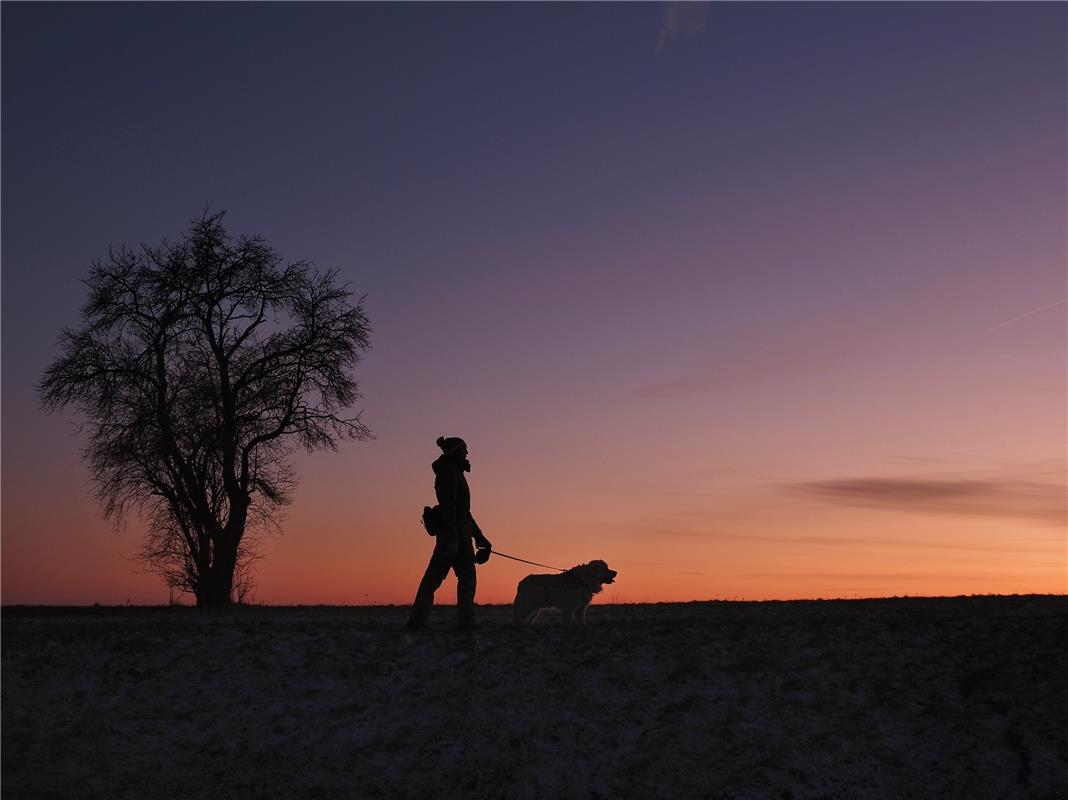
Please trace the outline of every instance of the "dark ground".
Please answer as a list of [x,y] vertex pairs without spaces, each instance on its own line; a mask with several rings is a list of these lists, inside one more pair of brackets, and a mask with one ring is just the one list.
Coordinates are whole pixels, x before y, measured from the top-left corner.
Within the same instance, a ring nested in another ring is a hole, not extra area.
[[551,616],[532,629],[512,629],[507,607],[482,607],[478,633],[454,632],[452,607],[434,609],[437,629],[411,638],[402,631],[405,607],[245,607],[206,612],[188,608],[4,608],[2,612],[2,798],[398,798],[463,797],[506,798],[1068,798],[1068,599],[1064,595],[855,601],[739,602],[592,606],[586,629],[562,629]]

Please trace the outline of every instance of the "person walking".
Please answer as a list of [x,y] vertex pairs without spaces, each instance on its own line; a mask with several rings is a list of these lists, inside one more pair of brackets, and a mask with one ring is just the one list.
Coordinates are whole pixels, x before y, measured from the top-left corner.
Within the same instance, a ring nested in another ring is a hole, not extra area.
[[451,569],[457,577],[457,608],[459,627],[465,629],[476,628],[474,601],[476,589],[475,563],[485,563],[492,549],[492,545],[482,532],[472,516],[470,490],[464,474],[471,469],[467,443],[460,437],[439,437],[436,442],[443,452],[432,464],[435,477],[435,492],[438,503],[434,550],[419,586],[407,625],[409,632],[424,629],[428,621],[435,593]]

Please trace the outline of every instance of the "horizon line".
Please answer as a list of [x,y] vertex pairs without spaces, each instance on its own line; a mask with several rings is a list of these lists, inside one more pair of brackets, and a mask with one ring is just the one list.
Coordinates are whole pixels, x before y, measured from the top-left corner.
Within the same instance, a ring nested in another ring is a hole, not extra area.
[[[844,602],[890,600],[942,600],[988,598],[1068,598],[1068,591],[1059,593],[982,593],[947,595],[864,595],[802,598],[772,598],[760,599],[726,598],[596,603],[597,606],[682,605],[713,603],[787,603]],[[193,603],[126,604],[0,603],[0,610],[64,609],[79,610],[108,609],[125,609],[148,610],[173,608],[215,610],[242,608],[285,609],[315,609],[320,608],[351,609],[400,609],[410,607],[411,603],[368,603],[356,604],[304,603],[300,604],[232,603],[228,605],[200,607]],[[513,603],[478,603],[479,608],[510,607]],[[435,607],[454,608],[456,603],[435,603]]]

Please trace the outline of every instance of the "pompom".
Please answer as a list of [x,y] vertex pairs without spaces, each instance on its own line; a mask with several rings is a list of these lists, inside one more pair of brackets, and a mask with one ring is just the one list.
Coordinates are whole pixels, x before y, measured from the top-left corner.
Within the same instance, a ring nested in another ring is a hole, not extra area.
[[442,436],[437,439],[436,443],[443,452],[447,454],[461,446],[466,449],[466,443],[461,437],[446,437]]

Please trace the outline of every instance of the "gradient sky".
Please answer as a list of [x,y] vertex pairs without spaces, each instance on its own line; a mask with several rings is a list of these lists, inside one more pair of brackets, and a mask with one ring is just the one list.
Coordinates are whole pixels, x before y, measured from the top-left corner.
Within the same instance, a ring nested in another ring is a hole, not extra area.
[[[262,233],[285,257],[337,268],[366,299],[374,343],[358,373],[374,441],[297,459],[301,484],[257,577],[260,603],[410,603],[431,548],[417,515],[433,498],[431,464],[438,435],[463,435],[471,445],[473,512],[498,550],[562,568],[601,557],[621,573],[604,600],[633,601],[1068,591],[1066,527],[1066,7],[1063,3],[615,5],[3,4],[2,8],[2,599],[4,603],[165,603],[167,587],[132,564],[140,527],[116,533],[101,518],[71,415],[44,415],[34,392],[62,326],[76,324],[90,262],[113,244],[174,239],[209,202],[227,211],[231,232]],[[479,570],[479,601],[510,603],[517,580],[535,568],[497,558]],[[451,577],[438,599],[455,596]]]

